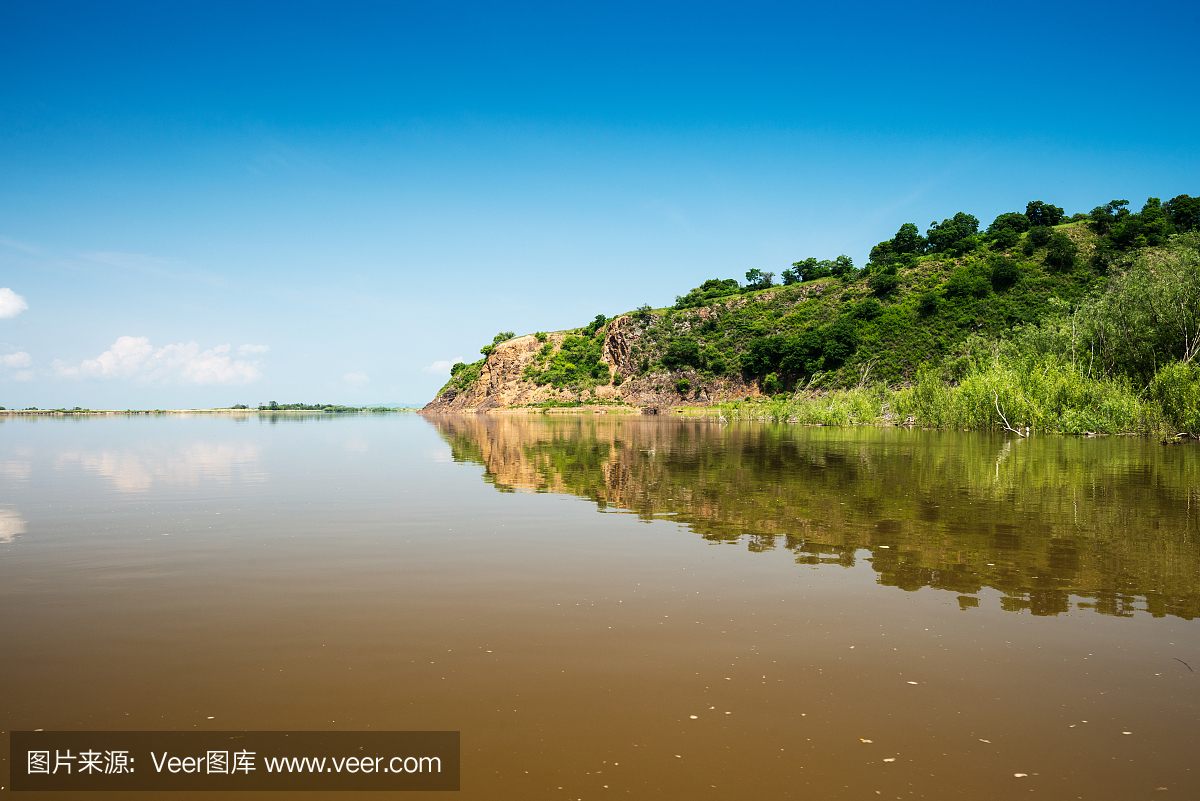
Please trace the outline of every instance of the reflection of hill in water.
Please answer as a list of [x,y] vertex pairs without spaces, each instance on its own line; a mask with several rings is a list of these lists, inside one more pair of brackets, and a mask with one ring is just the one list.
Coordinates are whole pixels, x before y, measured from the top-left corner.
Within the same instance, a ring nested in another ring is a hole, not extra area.
[[[1044,437],[1023,440],[987,435],[866,428],[844,429],[748,425],[727,426],[679,420],[490,417],[434,418],[455,459],[483,464],[487,480],[503,491],[540,491],[573,494],[647,518],[668,514],[711,541],[748,541],[751,551],[787,547],[800,563],[853,565],[859,550],[868,549],[880,583],[911,591],[927,586],[970,595],[987,586],[1003,592],[1002,608],[1047,616],[1068,611],[1073,604],[1106,614],[1129,615],[1136,609],[1191,619],[1200,613],[1200,452],[1192,446],[1164,447],[1141,440]],[[964,609],[976,600],[960,597]]]

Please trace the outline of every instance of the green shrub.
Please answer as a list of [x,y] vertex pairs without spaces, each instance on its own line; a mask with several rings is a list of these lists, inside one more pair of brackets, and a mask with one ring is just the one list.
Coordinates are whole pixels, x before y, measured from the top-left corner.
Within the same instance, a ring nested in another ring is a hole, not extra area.
[[1044,246],[1048,243],[1054,232],[1053,229],[1047,226],[1034,226],[1029,231],[1023,245],[1024,251],[1027,255],[1032,255],[1035,250]]
[[671,341],[662,359],[663,365],[671,370],[687,367],[699,368],[702,364],[699,345],[696,340],[685,337],[679,337]]
[[879,296],[885,296],[895,291],[899,285],[899,277],[896,273],[881,272],[872,275],[869,281],[869,285],[874,293]]
[[1056,231],[1047,242],[1047,250],[1045,261],[1047,265],[1058,271],[1070,271],[1075,265],[1078,254],[1078,248],[1066,234]]
[[1016,262],[1011,259],[1003,257],[996,257],[990,262],[991,272],[991,285],[997,290],[1003,290],[1009,288],[1017,282],[1020,276],[1020,269]]
[[1168,365],[1159,370],[1150,385],[1148,395],[1157,403],[1161,416],[1162,423],[1171,434],[1184,431],[1200,434],[1200,372],[1194,363],[1182,363],[1176,362]]
[[933,314],[938,310],[940,299],[936,292],[928,291],[919,296],[917,307],[918,312],[923,316],[927,316]]
[[686,394],[691,388],[691,382],[687,379],[679,379],[675,384],[675,390],[681,394]]
[[851,317],[855,319],[868,320],[873,320],[880,316],[883,312],[883,307],[877,299],[873,298],[867,298],[857,304],[851,313]]
[[956,268],[946,283],[944,291],[947,297],[982,297],[987,295],[991,288],[989,277],[983,274],[976,265],[966,265]]

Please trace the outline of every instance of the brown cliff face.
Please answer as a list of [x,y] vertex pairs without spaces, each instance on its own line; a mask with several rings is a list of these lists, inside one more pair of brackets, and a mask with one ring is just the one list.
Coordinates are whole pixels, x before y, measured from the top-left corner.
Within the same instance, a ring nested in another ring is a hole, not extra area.
[[[532,334],[498,343],[484,361],[479,379],[463,390],[446,389],[422,410],[431,413],[481,412],[532,405],[554,400],[567,402],[592,401],[639,406],[703,406],[714,402],[760,396],[759,387],[736,378],[703,379],[696,370],[652,371],[638,376],[638,345],[650,346],[644,340],[644,330],[634,315],[621,315],[605,325],[601,360],[621,379],[621,383],[597,386],[593,389],[557,389],[549,385],[540,386],[521,377],[526,367],[533,363],[542,345]],[[548,342],[558,349],[568,332],[549,334]],[[687,379],[691,386],[687,392],[681,393],[675,389],[678,379]]]

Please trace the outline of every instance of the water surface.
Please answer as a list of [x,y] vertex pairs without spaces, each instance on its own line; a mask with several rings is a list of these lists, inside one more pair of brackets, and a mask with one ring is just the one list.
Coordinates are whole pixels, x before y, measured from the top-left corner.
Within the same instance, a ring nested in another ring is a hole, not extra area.
[[1126,439],[1031,438],[887,429],[828,429],[618,418],[249,415],[239,418],[188,417],[6,420],[0,427],[0,729],[461,729],[464,798],[1009,798],[1029,792],[1061,798],[1196,797],[1197,685],[1200,584],[1200,459],[1195,448]]

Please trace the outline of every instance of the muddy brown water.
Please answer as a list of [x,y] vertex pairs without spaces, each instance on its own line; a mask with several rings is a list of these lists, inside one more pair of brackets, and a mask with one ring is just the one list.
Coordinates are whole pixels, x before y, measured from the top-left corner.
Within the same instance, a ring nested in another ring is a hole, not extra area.
[[1200,798],[1200,449],[1128,438],[1080,439],[878,429],[836,429],[607,417],[248,416],[5,420],[0,430],[0,731],[23,730],[461,730],[463,799]]

